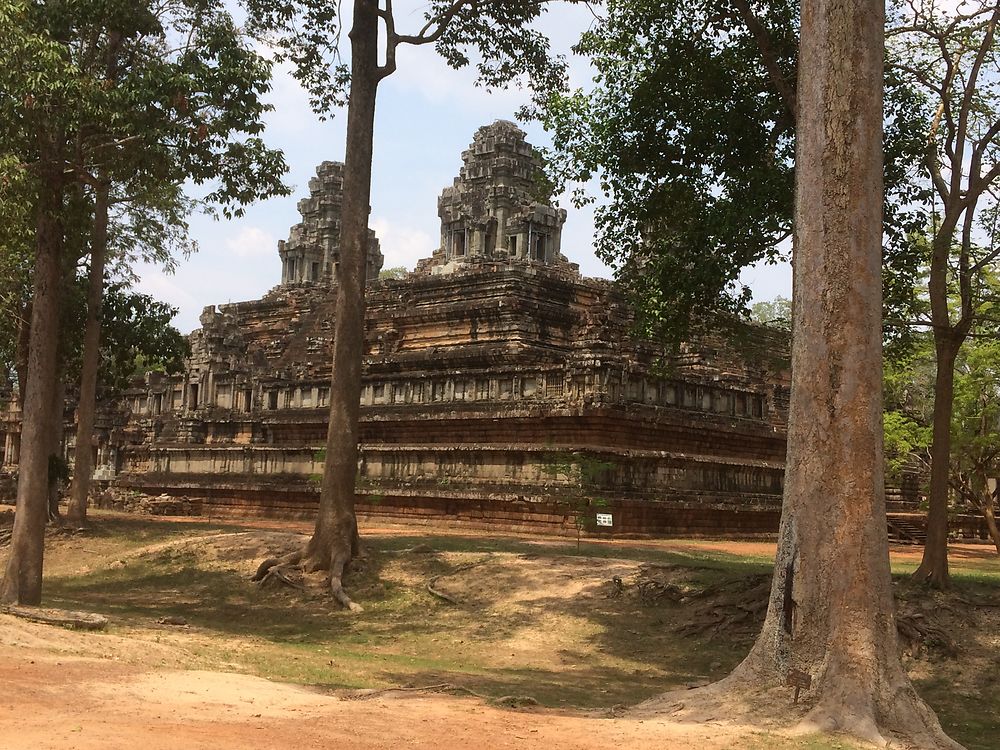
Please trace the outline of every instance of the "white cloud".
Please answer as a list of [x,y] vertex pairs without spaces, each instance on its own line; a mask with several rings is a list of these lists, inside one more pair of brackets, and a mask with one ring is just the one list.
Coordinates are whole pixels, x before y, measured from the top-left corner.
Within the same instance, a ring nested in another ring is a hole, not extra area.
[[253,258],[268,257],[276,253],[276,241],[273,235],[266,231],[257,227],[252,226],[241,228],[237,235],[226,239],[225,244],[228,250],[236,256],[244,258]]
[[429,257],[436,247],[437,240],[424,230],[391,222],[389,219],[379,217],[372,220],[371,225],[380,241],[381,249],[385,259],[384,268],[403,266],[412,271],[418,260]]

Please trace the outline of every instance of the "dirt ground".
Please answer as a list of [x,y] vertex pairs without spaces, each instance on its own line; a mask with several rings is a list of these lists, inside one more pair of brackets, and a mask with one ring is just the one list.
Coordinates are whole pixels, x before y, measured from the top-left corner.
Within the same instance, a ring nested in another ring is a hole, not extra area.
[[[387,693],[369,700],[343,699],[247,675],[199,671],[149,671],[103,659],[57,657],[36,648],[0,646],[0,680],[6,694],[0,701],[0,747],[7,749],[48,748],[92,750],[139,748],[145,750],[210,749],[335,748],[342,750],[394,748],[546,748],[627,748],[634,750],[673,748],[730,749],[754,734],[752,728],[714,724],[692,725],[565,714],[547,710],[513,710],[490,707],[478,699],[431,694]],[[0,618],[0,628],[18,628],[26,635],[44,628]]]
[[[854,747],[847,743],[801,743],[774,729],[769,732],[717,718],[697,724],[616,716],[607,709],[503,707],[479,697],[397,688],[345,691],[264,679],[234,656],[231,672],[215,661],[192,657],[206,650],[220,651],[220,636],[207,627],[170,632],[126,622],[106,633],[85,633],[44,626],[0,614],[0,750],[47,748],[90,750],[157,749],[382,748],[465,748],[586,749],[593,748],[735,750]],[[611,579],[634,581],[643,564],[635,560],[504,553],[491,554],[473,570],[439,576],[438,587],[466,603],[470,622],[486,616],[510,621],[513,635],[500,654],[480,656],[482,669],[512,670],[520,664],[541,672],[578,669],[569,647],[588,643],[604,660],[592,672],[615,680],[632,673],[655,682],[663,677],[645,651],[631,654],[586,628],[580,612],[605,611]],[[146,560],[184,570],[193,544],[186,538],[120,550],[115,539],[93,538],[58,540],[47,564],[52,575],[82,578]],[[203,565],[236,571],[243,580],[264,550],[293,540],[298,524],[259,524],[260,532],[204,534],[195,545]],[[440,553],[432,564],[426,555],[401,555],[390,549],[371,578],[422,591],[427,570],[460,570],[471,553]],[[772,556],[773,543],[689,541],[611,542],[607,546],[698,556],[711,552],[743,560]],[[955,549],[956,562],[996,560],[989,548],[972,545]],[[918,548],[896,548],[893,559],[904,564],[919,562]],[[228,630],[224,637],[246,651],[273,645],[246,641]],[[383,537],[419,534],[413,528],[368,529]],[[441,606],[438,621],[462,627],[462,619]],[[643,637],[656,638],[661,622],[650,615]],[[371,652],[392,652],[392,629]],[[432,627],[425,641],[414,641],[414,649],[438,640]],[[455,536],[490,538],[485,534],[464,532]],[[392,610],[376,611],[371,617],[384,619]],[[713,664],[723,675],[729,664]],[[395,685],[406,685],[397,672]]]

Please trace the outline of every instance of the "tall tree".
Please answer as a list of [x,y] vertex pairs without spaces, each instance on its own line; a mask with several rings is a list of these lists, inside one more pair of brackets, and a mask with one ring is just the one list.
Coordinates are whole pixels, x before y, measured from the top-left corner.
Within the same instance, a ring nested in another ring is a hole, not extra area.
[[[15,159],[10,169],[27,176],[33,187],[36,218],[31,327],[25,388],[17,508],[12,544],[0,593],[0,601],[33,604],[40,602],[49,449],[46,436],[53,434],[50,415],[55,398],[60,289],[64,271],[80,255],[74,244],[84,235],[105,245],[102,217],[97,233],[77,231],[76,211],[87,202],[80,186],[93,187],[99,216],[115,181],[147,179],[149,184],[178,186],[187,179],[199,184],[214,180],[208,199],[220,201],[227,212],[257,196],[282,191],[283,160],[257,137],[262,129],[260,95],[267,90],[269,66],[241,37],[220,1],[186,0],[148,6],[119,0],[93,5],[4,0],[0,5],[0,89],[6,94],[0,98],[0,146]],[[128,76],[115,66],[114,57],[127,49]]]
[[16,163],[6,162],[7,169],[20,169],[25,161],[33,167],[30,180],[34,218],[33,279],[30,324],[31,334],[24,373],[23,406],[16,512],[12,540],[0,592],[0,601],[33,604],[40,602],[44,531],[48,508],[50,419],[56,391],[56,373],[59,332],[59,299],[63,268],[63,219],[65,136],[72,125],[72,99],[81,94],[79,81],[65,55],[65,47],[58,35],[48,32],[39,21],[39,9],[20,2],[6,2],[0,5],[0,37],[3,41],[0,63],[0,89],[6,94],[0,98],[0,132],[5,154],[19,154]]
[[[545,8],[544,0],[511,3],[503,0],[432,0],[416,33],[403,33],[399,29],[391,0],[354,0],[352,14],[350,67],[339,63],[340,20],[336,8],[324,0],[246,0],[259,29],[276,36],[279,49],[297,65],[297,75],[310,92],[314,105],[324,112],[332,105],[349,101],[341,229],[334,327],[334,343],[329,422],[319,509],[314,532],[305,548],[280,559],[264,560],[254,578],[261,579],[277,564],[296,564],[310,571],[327,570],[331,593],[345,608],[361,609],[344,591],[343,574],[360,547],[354,505],[357,473],[361,371],[364,348],[365,274],[371,192],[375,106],[379,83],[396,71],[398,48],[432,44],[456,68],[470,63],[467,50],[474,47],[480,55],[479,78],[486,85],[503,85],[523,73],[532,74],[538,86],[561,81],[563,66],[549,57],[547,39],[529,26]],[[380,25],[384,32],[384,48],[380,50]]]
[[[92,469],[91,443],[100,353],[102,299],[109,248],[109,223],[117,206],[127,205],[127,211],[115,217],[118,221],[149,222],[186,229],[185,214],[191,207],[181,188],[186,180],[219,182],[207,198],[236,213],[245,202],[287,192],[279,179],[285,170],[281,156],[263,146],[261,114],[269,108],[259,98],[269,87],[269,66],[247,44],[222,4],[183,0],[169,4],[108,3],[91,16],[81,12],[75,19],[80,49],[76,57],[91,64],[90,74],[102,82],[105,101],[92,120],[81,123],[72,174],[93,193],[89,254],[89,286],[80,387],[74,471],[67,516],[77,524],[85,519]],[[171,232],[146,233],[137,249],[143,256],[169,261]],[[131,101],[168,101],[170,106],[133,108]]]
[[890,34],[894,67],[921,91],[929,107],[924,107],[922,169],[933,191],[926,205],[926,225],[932,226],[926,294],[921,293],[915,303],[929,313],[918,325],[928,325],[933,334],[936,364],[929,495],[928,533],[923,558],[913,577],[937,587],[949,586],[947,538],[950,485],[952,418],[954,406],[955,368],[961,346],[974,326],[985,286],[985,277],[1000,257],[997,228],[1000,205],[996,197],[1000,172],[1000,60],[997,53],[997,25],[1000,20],[1000,4],[985,0],[961,3],[952,11],[931,0],[913,0],[901,6]]
[[905,737],[922,748],[959,747],[944,735],[933,712],[916,695],[901,664],[897,648],[886,529],[882,453],[881,315],[883,0],[807,0],[803,3],[797,121],[792,379],[785,489],[774,577],[765,624],[748,657],[722,685],[730,689],[758,691],[784,685],[790,675],[799,675],[799,685],[807,683],[805,722],[822,730],[839,731],[882,744],[894,737]]

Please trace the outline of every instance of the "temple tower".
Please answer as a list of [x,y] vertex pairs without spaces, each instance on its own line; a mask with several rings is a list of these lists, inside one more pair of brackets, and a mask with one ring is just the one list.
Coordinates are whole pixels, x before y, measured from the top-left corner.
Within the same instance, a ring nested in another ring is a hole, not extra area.
[[463,165],[452,186],[444,189],[438,200],[438,211],[441,222],[441,245],[434,258],[432,273],[447,273],[469,264],[500,261],[560,265],[568,263],[560,253],[562,228],[567,211],[551,206],[551,189],[544,176],[540,159],[533,147],[525,140],[525,133],[512,122],[499,120],[478,130],[469,149],[462,153]]
[[[302,221],[291,228],[288,240],[278,242],[278,251],[282,261],[282,286],[304,283],[326,282],[331,280],[339,258],[340,217],[343,191],[343,163],[324,160],[319,166],[315,177],[309,180],[310,196],[299,201],[298,208]],[[369,230],[367,280],[370,284],[377,278],[383,262],[379,241],[373,230]]]

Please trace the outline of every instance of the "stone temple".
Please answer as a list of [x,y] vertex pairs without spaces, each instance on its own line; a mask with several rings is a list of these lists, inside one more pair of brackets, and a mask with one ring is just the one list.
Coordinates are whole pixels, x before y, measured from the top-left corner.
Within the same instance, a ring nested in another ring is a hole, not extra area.
[[[704,337],[668,354],[656,343],[634,337],[629,311],[612,281],[583,277],[565,254],[560,240],[567,212],[551,205],[537,155],[514,123],[499,121],[476,132],[455,182],[440,194],[441,246],[402,279],[377,279],[383,256],[373,232],[370,239],[358,509],[362,516],[575,533],[579,522],[592,531],[633,534],[666,533],[773,532],[777,527],[784,461],[788,374],[775,366],[743,355],[721,338]],[[324,161],[299,207],[303,219],[278,246],[283,268],[280,284],[259,300],[207,307],[190,339],[193,354],[183,375],[148,374],[98,428],[98,475],[122,489],[185,498],[206,513],[308,517],[316,508],[327,419],[342,165]],[[746,327],[765,350],[786,347],[772,331]]]

